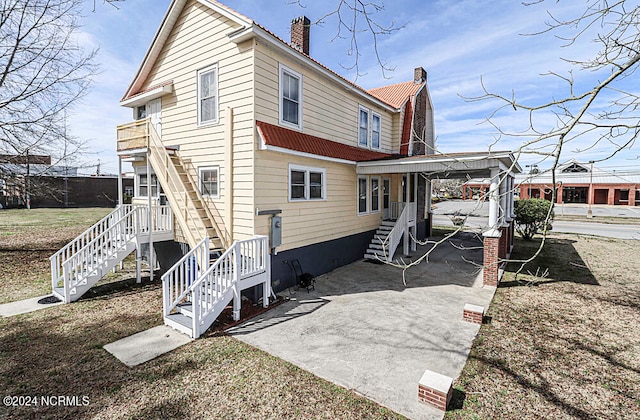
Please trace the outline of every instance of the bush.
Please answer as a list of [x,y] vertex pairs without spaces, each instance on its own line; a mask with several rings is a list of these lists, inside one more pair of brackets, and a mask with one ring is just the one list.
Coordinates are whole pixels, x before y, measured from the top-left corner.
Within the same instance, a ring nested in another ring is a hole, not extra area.
[[[545,223],[547,232],[552,228],[551,222],[554,216],[553,210],[549,214],[552,203],[546,200],[533,198],[535,199],[523,199],[515,201],[516,231],[526,240],[532,240],[535,234],[545,230]],[[547,215],[550,218],[547,220]]]

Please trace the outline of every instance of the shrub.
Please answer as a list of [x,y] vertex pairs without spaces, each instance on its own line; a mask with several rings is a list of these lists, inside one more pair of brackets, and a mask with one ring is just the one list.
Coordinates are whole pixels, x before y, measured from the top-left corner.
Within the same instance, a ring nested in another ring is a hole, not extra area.
[[[535,234],[545,230],[545,223],[547,231],[552,229],[551,221],[553,220],[554,214],[552,210],[550,211],[552,203],[546,200],[533,198],[534,199],[523,199],[515,201],[515,219],[517,232],[526,240],[532,240]],[[549,216],[548,221],[546,216]]]

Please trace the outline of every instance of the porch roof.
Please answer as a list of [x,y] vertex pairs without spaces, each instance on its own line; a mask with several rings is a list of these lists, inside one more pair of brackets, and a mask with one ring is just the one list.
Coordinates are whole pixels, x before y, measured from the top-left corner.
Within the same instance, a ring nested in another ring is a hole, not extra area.
[[521,168],[516,161],[512,152],[506,151],[490,152],[471,152],[423,155],[407,157],[394,157],[372,161],[356,163],[356,172],[360,175],[367,175],[397,173],[423,173],[431,177],[448,178],[467,178],[490,177],[492,170],[507,171],[513,174],[521,173]]

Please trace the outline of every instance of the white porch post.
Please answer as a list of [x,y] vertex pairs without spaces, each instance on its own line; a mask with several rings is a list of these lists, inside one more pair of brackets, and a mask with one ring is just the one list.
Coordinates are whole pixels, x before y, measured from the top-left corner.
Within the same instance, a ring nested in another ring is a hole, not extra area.
[[499,203],[498,199],[499,185],[499,170],[493,169],[491,173],[491,181],[489,195],[489,225],[490,231],[497,231],[499,226],[498,224],[499,212]]
[[123,190],[122,169],[122,160],[121,156],[118,156],[118,198],[117,202],[120,207],[124,204],[123,197]]
[[[414,193],[415,207],[413,216],[414,224],[411,232],[414,238],[417,238],[417,213],[418,207],[417,209],[418,201],[418,173],[414,173]],[[417,250],[417,243],[414,239],[411,242],[411,251],[414,252]]]
[[[403,253],[405,256],[410,254],[409,247],[409,218],[406,216],[405,221],[403,240]],[[410,183],[410,173],[406,173],[405,178],[406,179],[405,184],[405,209],[409,210],[407,207],[410,202],[410,191],[409,187]]]
[[509,196],[510,198],[510,210],[509,215],[512,220],[515,219],[515,207],[514,203],[515,185],[515,177],[511,175],[510,180],[510,190],[511,192]]
[[151,175],[150,154],[150,150],[148,147],[147,150],[146,164],[147,176],[148,215],[147,223],[148,223],[149,258],[150,276],[150,281],[154,281],[154,272],[155,264],[153,252],[153,238],[152,215],[152,207],[151,202],[152,190]]

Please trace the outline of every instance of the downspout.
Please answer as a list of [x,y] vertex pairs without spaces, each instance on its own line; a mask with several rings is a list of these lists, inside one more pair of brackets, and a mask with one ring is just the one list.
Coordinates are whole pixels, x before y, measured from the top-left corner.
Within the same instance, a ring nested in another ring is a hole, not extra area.
[[[226,183],[225,193],[226,198],[225,213],[225,222],[227,226],[226,230],[230,237],[222,239],[228,239],[228,245],[232,245],[234,236],[233,231],[233,206],[234,194],[233,181],[234,183],[233,174],[233,108],[227,106],[225,116],[226,121],[225,128],[225,167]],[[222,233],[226,229],[220,229]]]

